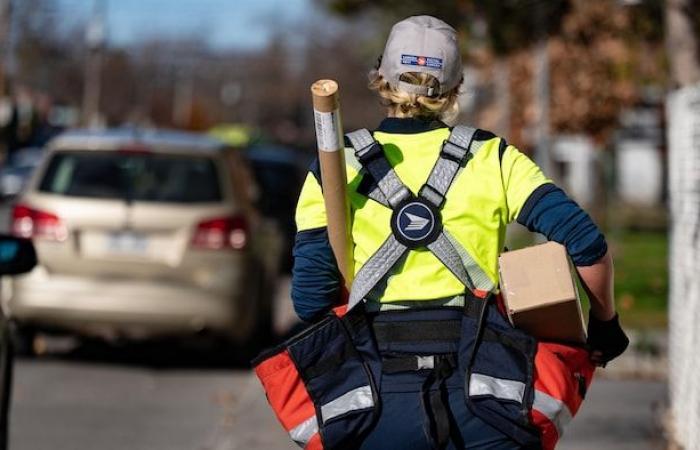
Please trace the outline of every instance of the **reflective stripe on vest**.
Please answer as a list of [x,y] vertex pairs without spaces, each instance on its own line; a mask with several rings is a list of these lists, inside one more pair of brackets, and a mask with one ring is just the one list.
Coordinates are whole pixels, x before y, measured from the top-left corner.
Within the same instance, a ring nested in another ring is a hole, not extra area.
[[[321,406],[321,416],[324,423],[332,419],[353,411],[357,411],[374,407],[374,401],[371,388],[368,384],[351,390],[337,398]],[[307,448],[319,431],[319,427],[316,415],[313,415],[289,431],[290,438],[302,448]]]

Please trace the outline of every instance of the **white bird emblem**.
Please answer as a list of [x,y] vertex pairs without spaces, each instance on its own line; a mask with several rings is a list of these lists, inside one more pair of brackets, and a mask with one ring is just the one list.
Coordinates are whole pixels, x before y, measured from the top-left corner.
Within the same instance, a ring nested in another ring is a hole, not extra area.
[[408,231],[418,231],[422,230],[429,224],[430,220],[410,213],[406,213],[406,215],[409,219],[409,223],[404,230]]

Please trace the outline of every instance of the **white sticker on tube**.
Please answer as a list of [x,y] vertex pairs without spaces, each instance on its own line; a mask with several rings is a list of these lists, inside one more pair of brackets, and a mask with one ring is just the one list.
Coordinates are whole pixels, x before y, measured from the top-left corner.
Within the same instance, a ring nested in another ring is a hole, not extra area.
[[314,110],[316,136],[319,150],[329,152],[334,152],[339,150],[344,147],[343,139],[341,135],[339,111],[337,108],[334,112],[321,112]]

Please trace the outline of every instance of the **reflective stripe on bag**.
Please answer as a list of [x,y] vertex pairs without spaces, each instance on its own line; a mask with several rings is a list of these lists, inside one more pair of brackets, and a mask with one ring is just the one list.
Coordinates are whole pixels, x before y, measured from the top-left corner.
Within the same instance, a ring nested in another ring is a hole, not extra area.
[[[374,407],[374,401],[372,395],[371,387],[368,385],[350,391],[336,399],[326,404],[321,406],[321,415],[324,423],[342,415],[351,412]],[[316,414],[289,431],[290,437],[303,448],[312,448],[308,446],[314,437],[318,434],[319,428]]]
[[590,361],[588,353],[584,348],[555,343],[539,342],[535,360],[535,393],[531,418],[534,425],[540,430],[543,450],[553,450],[567,425],[577,413],[583,401],[585,393],[593,378],[595,367]]
[[[319,434],[318,435],[319,429],[317,419],[315,414],[289,431],[290,438],[301,447],[310,450],[314,448],[321,449],[322,447]],[[313,445],[311,441],[318,436],[319,436],[317,447]]]
[[563,435],[564,427],[572,420],[573,416],[566,404],[562,401],[555,398],[544,392],[535,389],[535,395],[533,405],[533,410],[538,412],[554,425],[559,436]]
[[323,450],[318,430],[315,408],[302,379],[287,350],[285,349],[261,362],[254,369],[262,384],[272,408],[281,424],[295,442],[303,448],[310,450]]
[[371,408],[375,405],[370,385],[366,385],[352,390],[346,393],[334,400],[321,406],[321,416],[324,423],[334,418],[350,412]]
[[254,369],[263,386],[270,404],[279,421],[295,443],[306,450],[325,450],[343,448],[371,427],[377,415],[376,373],[380,374],[379,359],[364,313],[339,316],[345,312],[341,309],[312,325],[277,348],[263,353],[253,363]]
[[[470,383],[469,395],[473,397],[488,395],[501,400],[515,401],[519,403],[523,403],[525,387],[524,383],[512,380],[502,379],[481,374],[473,374]],[[559,435],[562,435],[564,427],[572,420],[573,415],[567,405],[562,401],[540,390],[535,390],[533,406],[533,410],[540,414],[544,420],[551,422],[555,427]]]
[[525,390],[525,383],[517,381],[493,377],[486,375],[477,373],[473,373],[470,380],[469,387],[469,393],[470,397],[485,396],[491,396],[503,400],[516,401],[522,404]]

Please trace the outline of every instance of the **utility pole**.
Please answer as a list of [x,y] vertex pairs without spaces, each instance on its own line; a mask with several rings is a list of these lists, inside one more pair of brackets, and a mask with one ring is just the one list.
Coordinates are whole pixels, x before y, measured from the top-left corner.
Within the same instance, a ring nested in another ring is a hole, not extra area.
[[499,116],[497,127],[497,133],[502,136],[509,136],[510,132],[511,102],[510,75],[510,63],[507,55],[500,55],[495,64],[495,73],[494,82],[496,94],[496,102],[498,106]]
[[85,80],[83,98],[83,124],[89,127],[96,127],[100,125],[101,70],[102,64],[102,54],[106,35],[105,24],[106,0],[94,0],[94,7],[92,16],[87,26],[85,37],[88,54],[87,55],[85,69]]
[[184,66],[180,68],[177,74],[174,96],[172,118],[173,122],[178,126],[183,128],[187,128],[191,125],[192,119],[192,112],[194,97],[194,64],[187,61]]
[[14,135],[15,130],[10,129],[14,108],[10,83],[14,77],[14,70],[12,28],[12,0],[0,0],[0,137],[0,164],[4,163],[10,149],[10,135]]
[[12,79],[13,72],[12,49],[12,0],[0,0],[0,89],[0,98],[8,94],[8,81]]
[[537,120],[535,130],[536,145],[535,150],[535,160],[548,176],[552,176],[550,152],[550,67],[548,48],[548,42],[546,16],[546,4],[545,0],[539,0],[535,6],[536,28],[535,32],[539,35],[535,50],[535,65],[534,86],[535,102],[537,114]]

